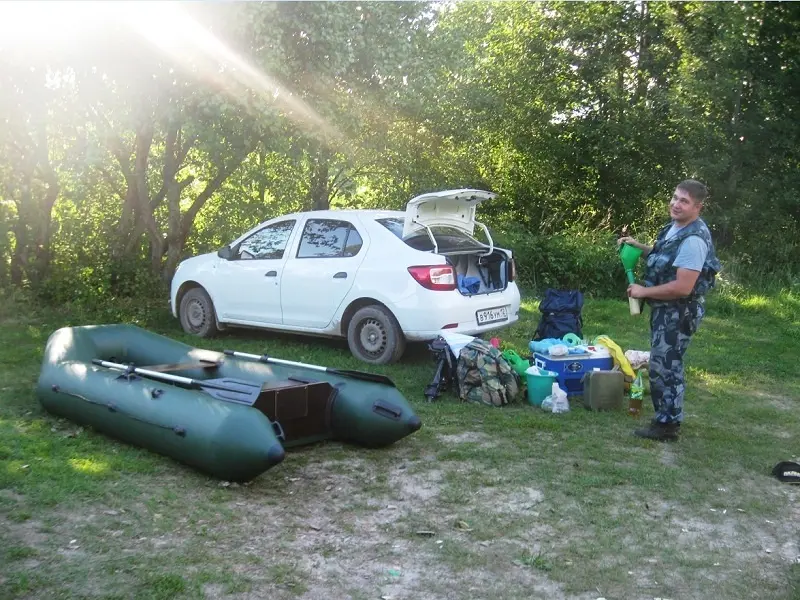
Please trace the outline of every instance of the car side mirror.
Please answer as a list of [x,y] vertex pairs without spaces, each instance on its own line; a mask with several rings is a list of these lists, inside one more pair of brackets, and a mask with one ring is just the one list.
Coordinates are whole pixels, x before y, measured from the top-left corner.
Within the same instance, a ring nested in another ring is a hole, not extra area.
[[221,258],[226,260],[230,260],[234,254],[230,246],[227,245],[218,250],[217,255]]

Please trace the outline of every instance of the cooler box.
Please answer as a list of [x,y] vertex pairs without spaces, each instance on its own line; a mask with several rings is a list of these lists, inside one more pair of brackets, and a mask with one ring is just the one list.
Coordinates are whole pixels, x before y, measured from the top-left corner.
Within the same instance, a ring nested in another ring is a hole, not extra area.
[[594,369],[598,369],[606,371],[610,370],[614,367],[613,359],[607,350],[603,349],[585,354],[574,354],[556,357],[541,353],[534,353],[534,364],[539,367],[557,373],[557,380],[561,389],[565,391],[568,396],[583,395],[583,376]]

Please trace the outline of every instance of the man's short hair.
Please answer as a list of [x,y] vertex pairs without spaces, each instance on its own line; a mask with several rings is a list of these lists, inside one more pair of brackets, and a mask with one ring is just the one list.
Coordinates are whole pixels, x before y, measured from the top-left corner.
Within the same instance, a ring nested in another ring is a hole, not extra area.
[[693,179],[688,179],[681,182],[676,187],[685,191],[692,197],[695,202],[703,203],[706,200],[709,194],[707,186],[701,182]]

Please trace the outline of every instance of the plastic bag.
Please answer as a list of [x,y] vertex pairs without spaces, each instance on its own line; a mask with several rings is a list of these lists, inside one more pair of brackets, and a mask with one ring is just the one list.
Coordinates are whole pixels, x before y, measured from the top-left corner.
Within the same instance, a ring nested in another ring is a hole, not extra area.
[[633,369],[637,370],[649,364],[650,356],[650,352],[648,351],[627,350],[623,353]]
[[570,408],[567,395],[555,381],[552,387],[552,413],[559,413],[568,412]]

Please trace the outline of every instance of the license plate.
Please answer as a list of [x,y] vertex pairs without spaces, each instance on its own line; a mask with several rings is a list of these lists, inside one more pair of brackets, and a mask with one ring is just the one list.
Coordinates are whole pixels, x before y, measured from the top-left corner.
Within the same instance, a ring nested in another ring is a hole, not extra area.
[[497,322],[500,322],[508,320],[508,306],[500,306],[502,307],[497,307],[476,311],[476,319],[478,325],[485,325]]

